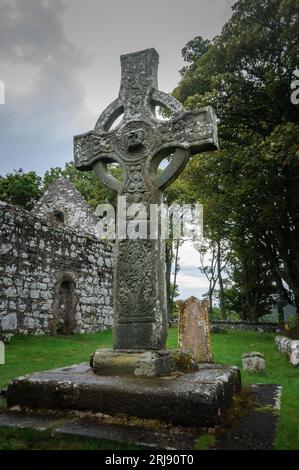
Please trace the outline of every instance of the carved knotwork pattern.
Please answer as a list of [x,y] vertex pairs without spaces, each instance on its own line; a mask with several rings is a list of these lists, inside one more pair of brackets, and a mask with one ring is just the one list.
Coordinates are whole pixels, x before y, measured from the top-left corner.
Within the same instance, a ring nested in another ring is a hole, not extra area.
[[87,136],[80,136],[76,137],[75,142],[74,151],[74,155],[75,161],[77,166],[80,166],[85,163],[88,163],[91,157],[89,143],[89,135],[85,135]]
[[[128,123],[122,128],[115,132],[114,144],[117,149],[128,158],[132,159],[145,158],[150,150],[155,147],[157,141],[153,126],[143,121],[133,121]],[[137,138],[143,139],[139,142],[143,145],[138,146],[129,153],[128,152],[130,144],[131,136],[136,132]]]
[[117,263],[118,273],[118,285],[117,300],[118,322],[130,322],[137,321],[148,322],[153,321],[154,317],[154,295],[153,295],[155,287],[153,284],[152,245],[152,241],[142,240],[124,240],[119,243],[119,251]]
[[143,163],[133,164],[127,167],[128,171],[128,179],[127,184],[125,188],[124,194],[125,194],[129,203],[133,203],[148,202],[150,199],[150,192],[149,192],[143,177],[142,170],[143,172]]

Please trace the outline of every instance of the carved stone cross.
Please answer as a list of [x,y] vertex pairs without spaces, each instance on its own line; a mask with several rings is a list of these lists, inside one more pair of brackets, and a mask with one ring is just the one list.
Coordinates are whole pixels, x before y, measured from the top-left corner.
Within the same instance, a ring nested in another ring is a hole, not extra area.
[[[126,197],[128,203],[141,203],[148,207],[152,204],[160,204],[163,190],[181,173],[191,154],[218,149],[216,115],[211,107],[187,112],[177,100],[157,89],[157,74],[159,57],[154,48],[121,56],[122,77],[119,97],[107,107],[98,120],[93,131],[74,137],[74,151],[76,167],[81,170],[94,170],[102,183]],[[125,239],[116,241],[116,253],[114,277],[114,310],[113,349],[135,350],[163,349],[166,343],[167,327],[164,247],[162,239],[157,240],[145,239]],[[119,181],[109,173],[107,165],[112,162],[120,164],[123,172],[123,182]],[[161,106],[170,111],[174,117],[167,121],[158,120],[155,113],[155,106]],[[162,160],[172,154],[170,162],[162,172],[157,174],[158,167]],[[112,124],[123,114],[121,122],[112,130]]]

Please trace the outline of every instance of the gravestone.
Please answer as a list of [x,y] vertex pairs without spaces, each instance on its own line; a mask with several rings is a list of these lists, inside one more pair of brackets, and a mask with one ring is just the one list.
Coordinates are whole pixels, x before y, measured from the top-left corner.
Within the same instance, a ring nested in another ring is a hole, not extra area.
[[0,340],[0,365],[5,364],[5,347],[4,342]]
[[264,372],[265,370],[265,359],[263,354],[259,352],[247,352],[242,355],[242,366],[244,370],[248,370],[250,372]]
[[[149,227],[150,205],[162,203],[162,192],[183,170],[191,154],[218,149],[216,117],[211,107],[186,112],[180,103],[171,96],[157,90],[158,53],[153,49],[142,51],[121,56],[122,75],[119,96],[101,115],[97,122],[94,130],[74,138],[74,151],[76,167],[81,170],[94,170],[101,182],[117,192],[119,196],[126,196],[127,206],[133,203],[143,204],[147,210],[146,221]],[[167,332],[167,320],[165,274],[164,245],[159,234],[156,240],[150,238],[149,229],[147,239],[117,239],[114,279],[114,309],[113,348],[117,350],[157,350],[165,348]],[[109,173],[107,165],[112,162],[120,164],[123,172],[123,181],[119,182]],[[163,106],[175,116],[169,121],[162,121],[156,118],[155,106]],[[170,164],[161,173],[156,174],[161,160],[173,154]],[[115,129],[111,129],[113,122],[122,114],[122,121]],[[126,228],[130,222],[129,216],[124,222]]]
[[296,314],[297,310],[295,306],[290,304],[286,304],[283,308],[284,316],[284,320],[285,322],[289,322]]
[[211,344],[210,331],[208,313],[208,304],[204,301],[200,301],[194,297],[189,297],[186,301],[178,303],[179,309],[179,348],[189,350],[193,353],[195,359],[197,363],[206,362],[212,362]]

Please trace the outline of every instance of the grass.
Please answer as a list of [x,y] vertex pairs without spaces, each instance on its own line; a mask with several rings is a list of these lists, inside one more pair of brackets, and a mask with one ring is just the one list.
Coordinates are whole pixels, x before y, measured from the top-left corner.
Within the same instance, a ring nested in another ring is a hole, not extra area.
[[83,439],[79,437],[64,436],[63,438],[56,436],[52,436],[50,430],[44,431],[37,431],[30,429],[22,429],[18,430],[9,428],[0,428],[0,450],[135,450],[140,448],[133,445],[127,444],[119,444],[115,442],[98,439]]
[[[276,449],[299,449],[299,402],[298,398],[299,386],[299,369],[291,366],[288,360],[274,349],[274,335],[265,333],[258,334],[254,332],[232,332],[225,334],[216,334],[212,337],[214,360],[219,363],[233,364],[241,367],[241,361],[242,353],[248,351],[258,351],[264,353],[266,362],[266,372],[262,374],[252,374],[242,371],[242,379],[243,385],[255,383],[270,383],[282,385],[282,407],[279,422],[276,444]],[[78,335],[67,337],[32,337],[16,336],[6,348],[6,364],[0,366],[0,388],[4,388],[13,377],[27,373],[65,366],[87,361],[91,353],[98,347],[111,347],[112,338],[110,330],[102,333]],[[0,449],[8,448],[69,449],[91,449],[98,448],[107,449],[130,448],[97,440],[89,443],[80,439],[54,438],[50,441],[45,434],[26,430],[16,431],[0,429]],[[168,347],[173,348],[177,347],[177,328],[170,328],[168,338]]]
[[11,378],[29,373],[70,365],[82,362],[88,362],[90,354],[99,348],[111,347],[112,339],[111,331],[107,331],[99,333],[82,335],[78,334],[71,336],[38,336],[34,337],[22,336],[14,336],[11,343],[6,346],[6,364],[0,367],[0,388],[5,387]]
[[252,374],[242,370],[242,381],[243,385],[258,383],[269,383],[282,385],[282,393],[281,410],[276,441],[276,449],[292,450],[299,450],[299,402],[298,398],[299,388],[299,369],[292,366],[287,358],[281,355],[278,351],[274,349],[274,334],[264,333],[258,334],[254,332],[232,332],[228,334],[213,335],[213,350],[215,362],[222,363],[233,364],[241,367],[241,357],[243,352],[250,351],[259,351],[265,355],[266,371],[264,374]]
[[215,437],[211,434],[205,434],[201,436],[196,440],[194,448],[196,450],[208,450],[214,446],[215,442]]

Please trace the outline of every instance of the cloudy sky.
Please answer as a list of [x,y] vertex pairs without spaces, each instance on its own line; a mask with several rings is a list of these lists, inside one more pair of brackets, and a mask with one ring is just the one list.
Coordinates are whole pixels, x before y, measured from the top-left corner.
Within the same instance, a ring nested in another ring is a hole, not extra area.
[[[118,94],[120,79],[120,69],[119,58],[121,54],[152,47],[156,48],[160,55],[159,88],[169,93],[179,82],[179,70],[182,66],[181,50],[188,41],[198,35],[211,39],[218,33],[231,14],[231,6],[235,0],[0,0],[0,79],[5,85],[5,104],[0,106],[0,176],[20,167],[25,171],[34,170],[40,174],[52,166],[63,166],[65,162],[72,160],[72,135],[93,129],[97,116]],[[186,294],[194,293],[190,277],[194,278],[188,262],[194,258],[188,249],[182,251],[183,260],[189,260],[180,276],[180,283],[190,287],[183,290]]]

